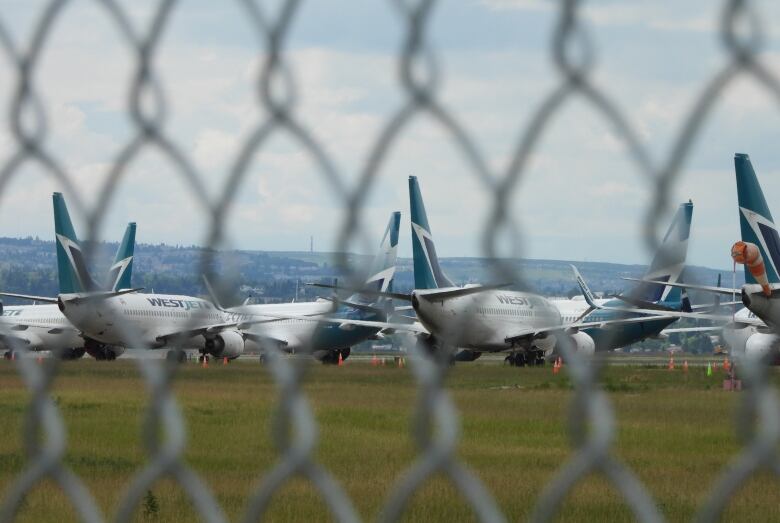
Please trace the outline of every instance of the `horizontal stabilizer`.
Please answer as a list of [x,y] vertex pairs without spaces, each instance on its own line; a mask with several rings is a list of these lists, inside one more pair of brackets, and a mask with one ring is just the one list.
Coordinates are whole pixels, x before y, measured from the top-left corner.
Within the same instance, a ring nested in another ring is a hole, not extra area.
[[411,301],[411,295],[403,293],[385,292],[369,289],[353,289],[326,284],[316,283],[306,283],[307,286],[334,289],[346,290],[350,292],[383,297],[408,301]]
[[[138,292],[143,290],[143,288],[132,288],[130,289],[125,289],[117,291],[104,291],[84,293],[65,294],[60,296],[60,299],[65,303],[71,303],[76,304],[105,300],[115,297],[127,294]],[[57,301],[55,298],[55,304]]]
[[417,296],[428,301],[439,301],[456,298],[498,289],[504,288],[512,285],[512,283],[501,283],[503,284],[484,285],[461,288],[421,290],[416,291]]

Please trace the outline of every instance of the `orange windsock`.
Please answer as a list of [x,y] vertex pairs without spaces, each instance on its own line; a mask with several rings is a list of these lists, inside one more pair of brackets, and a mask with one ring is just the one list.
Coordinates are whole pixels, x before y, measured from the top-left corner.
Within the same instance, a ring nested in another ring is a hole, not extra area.
[[734,262],[746,265],[751,274],[761,286],[763,291],[766,296],[771,296],[771,289],[769,285],[764,262],[758,247],[752,243],[742,241],[738,241],[732,246],[731,253]]

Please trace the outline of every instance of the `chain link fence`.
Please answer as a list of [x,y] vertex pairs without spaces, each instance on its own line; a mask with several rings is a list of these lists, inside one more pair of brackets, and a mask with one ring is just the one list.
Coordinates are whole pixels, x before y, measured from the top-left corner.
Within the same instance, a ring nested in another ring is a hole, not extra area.
[[[497,242],[511,240],[514,254],[518,254],[521,232],[508,209],[540,140],[565,103],[576,96],[588,103],[614,130],[626,146],[639,172],[655,187],[643,234],[650,249],[658,247],[656,220],[668,207],[669,193],[703,125],[720,98],[739,77],[749,77],[780,102],[780,81],[762,61],[761,15],[749,1],[729,0],[722,5],[720,36],[728,61],[702,89],[680,124],[667,156],[654,158],[624,112],[591,79],[597,56],[577,0],[556,1],[557,19],[549,51],[560,80],[531,115],[503,172],[492,169],[469,131],[438,98],[440,72],[428,33],[436,5],[432,0],[391,1],[404,29],[398,60],[398,81],[405,100],[384,124],[354,184],[349,184],[315,134],[298,120],[295,77],[286,60],[285,46],[302,2],[287,0],[271,12],[251,0],[237,1],[258,38],[264,59],[256,80],[257,103],[264,113],[234,159],[219,196],[209,198],[202,174],[166,131],[166,94],[154,62],[172,14],[179,6],[175,0],[157,1],[148,25],[139,28],[117,0],[97,0],[136,61],[127,107],[134,132],[111,163],[93,208],[87,208],[70,173],[48,146],[47,118],[34,76],[53,27],[71,2],[52,0],[40,11],[28,42],[15,41],[0,13],[0,47],[15,67],[13,94],[8,121],[16,152],[0,167],[0,195],[27,162],[39,165],[70,195],[70,202],[88,221],[87,239],[97,238],[117,187],[133,161],[145,150],[154,149],[169,161],[189,188],[196,206],[209,217],[209,246],[219,247],[224,240],[225,220],[252,160],[275,134],[286,134],[310,157],[347,211],[335,252],[344,253],[363,233],[360,224],[367,197],[388,154],[414,118],[424,114],[434,120],[459,148],[465,163],[493,200],[492,213],[483,235],[483,249],[499,281],[523,281],[513,264],[500,261]],[[561,346],[574,387],[569,424],[574,453],[543,491],[530,517],[534,521],[550,521],[576,484],[591,473],[600,473],[614,485],[639,521],[664,520],[654,500],[636,476],[612,451],[617,422],[607,394],[598,386],[599,366],[588,364],[566,343]],[[458,413],[443,383],[450,361],[419,351],[413,368],[419,391],[413,434],[420,453],[388,494],[379,521],[399,521],[412,495],[435,473],[449,478],[481,521],[505,520],[490,492],[456,455],[459,436]],[[272,436],[280,454],[277,466],[262,473],[262,481],[246,502],[244,521],[261,519],[277,491],[291,478],[302,475],[316,487],[336,520],[360,521],[352,502],[335,477],[314,460],[318,425],[302,388],[307,368],[281,356],[275,348],[267,349],[268,361],[280,398]],[[49,391],[61,365],[56,357],[42,365],[22,356],[15,362],[31,396],[21,437],[28,449],[25,469],[1,494],[0,521],[14,521],[26,494],[47,477],[61,488],[83,521],[96,522],[106,520],[85,484],[64,463],[66,427]],[[184,461],[186,426],[171,388],[176,367],[158,360],[137,360],[148,389],[149,402],[143,430],[148,464],[133,477],[117,508],[114,521],[130,521],[147,489],[161,477],[171,477],[186,493],[199,515],[206,521],[225,521],[225,514],[206,484]],[[735,490],[760,469],[779,474],[780,403],[763,366],[747,363],[742,368],[748,386],[739,410],[738,428],[745,444],[697,512],[698,521],[717,521]],[[201,269],[213,278],[212,252],[206,251]],[[339,264],[356,273],[343,253]],[[138,339],[138,333],[127,327],[127,338]]]

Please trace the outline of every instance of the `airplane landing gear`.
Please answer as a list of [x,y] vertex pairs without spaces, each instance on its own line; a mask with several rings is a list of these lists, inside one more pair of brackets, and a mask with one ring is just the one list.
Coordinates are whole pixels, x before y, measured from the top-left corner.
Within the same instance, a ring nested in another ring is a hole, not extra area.
[[10,360],[14,359],[14,351],[10,350],[9,350],[4,353],[4,357],[6,360]]
[[525,353],[518,352],[512,353],[508,355],[505,359],[505,363],[513,366],[522,367],[526,366],[527,362]]

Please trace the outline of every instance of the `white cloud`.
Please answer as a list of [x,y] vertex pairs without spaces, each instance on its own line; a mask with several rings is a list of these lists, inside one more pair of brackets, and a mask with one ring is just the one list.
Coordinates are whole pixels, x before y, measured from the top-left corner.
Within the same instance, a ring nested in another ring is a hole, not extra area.
[[481,4],[490,9],[499,10],[518,10],[541,11],[555,8],[554,2],[551,0],[481,0]]
[[[577,258],[603,256],[619,261],[642,261],[645,255],[639,234],[648,200],[648,186],[629,158],[624,144],[600,114],[580,101],[566,104],[542,137],[512,200],[512,211],[525,232],[526,254],[537,257]],[[90,203],[118,151],[135,135],[126,113],[129,82],[136,63],[99,10],[74,7],[58,26],[36,75],[51,126],[48,145],[61,159]],[[249,39],[237,41],[234,35],[201,35],[187,39],[176,30],[166,33],[154,62],[169,101],[165,133],[192,159],[212,199],[218,195],[238,151],[267,113],[257,102],[257,75],[264,57]],[[669,30],[695,32],[716,11],[669,4],[625,5],[605,2],[585,5],[588,21],[604,29],[595,33],[602,48],[594,78],[630,121],[657,162],[667,153],[684,116],[699,92],[703,79],[683,66],[665,69],[670,58],[654,45]],[[350,186],[354,183],[382,129],[407,98],[398,81],[397,47],[364,49],[360,41],[350,45],[293,41],[284,56],[294,75],[299,101],[293,113],[330,156]],[[559,81],[545,39],[519,51],[510,44],[439,48],[443,77],[439,100],[463,126],[495,172],[503,173],[532,114]],[[406,179],[411,173],[419,176],[441,254],[470,255],[481,253],[480,237],[492,200],[444,129],[426,116],[417,116],[388,151],[363,211],[365,233],[378,240],[391,210],[407,211]],[[229,229],[236,247],[276,249],[305,248],[312,234],[320,248],[332,248],[343,219],[343,205],[307,152],[284,132],[274,135],[253,157],[229,217]],[[691,155],[674,195],[675,202],[693,197],[709,243],[697,260],[702,263],[717,250],[714,230],[729,227],[734,217],[722,210],[733,206],[728,163],[734,148],[770,135],[773,101],[758,95],[749,84],[740,82],[724,100]],[[104,231],[111,237],[120,234],[126,220],[139,221],[139,241],[201,243],[208,217],[202,213],[168,159],[150,149],[133,162],[121,184]],[[59,188],[34,167],[27,167],[0,201],[0,234],[45,234],[51,229],[48,193]],[[504,18],[510,9],[551,10],[558,4],[541,0],[485,0],[478,4]],[[675,51],[675,63],[722,65],[722,51],[703,57],[684,45]],[[649,46],[665,64],[648,63],[632,57]],[[0,130],[0,157],[7,158],[14,143]],[[609,30],[637,26],[636,40]],[[177,26],[187,25],[187,7],[176,11]],[[6,101],[14,86],[1,84],[0,95]],[[769,170],[776,170],[778,161],[767,152]],[[0,75],[13,78],[5,63]],[[401,253],[409,255],[409,245],[402,241]],[[93,22],[95,31],[77,30]],[[776,56],[766,58],[775,67]]]

